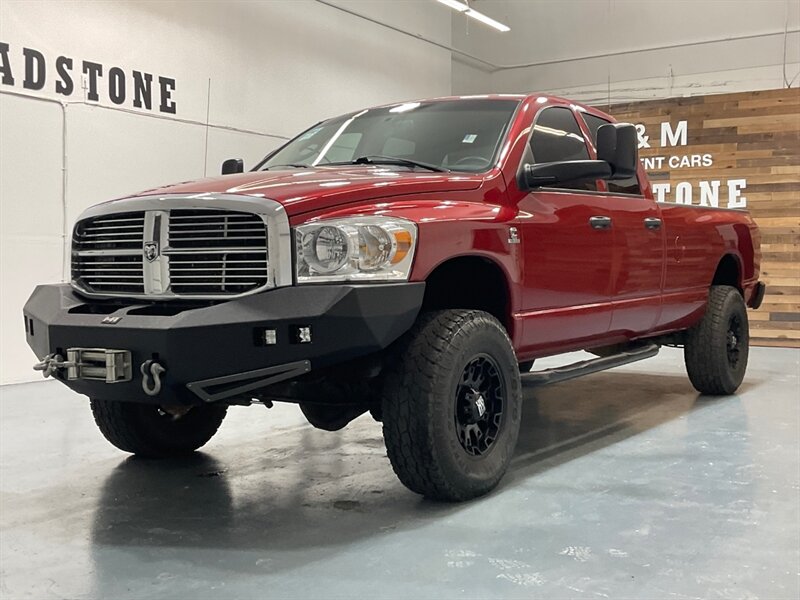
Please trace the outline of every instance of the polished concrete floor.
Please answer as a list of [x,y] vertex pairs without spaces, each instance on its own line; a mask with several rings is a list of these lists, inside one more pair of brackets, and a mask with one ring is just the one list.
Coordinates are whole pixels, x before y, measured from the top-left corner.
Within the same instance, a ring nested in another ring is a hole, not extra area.
[[800,350],[754,349],[748,376],[737,397],[699,398],[686,380],[679,351],[665,350],[654,359],[535,391],[527,390],[522,436],[512,467],[498,490],[487,498],[457,506],[426,502],[404,489],[396,480],[384,452],[379,424],[364,416],[340,433],[312,430],[294,406],[234,408],[215,439],[188,461],[156,462],[132,459],[108,445],[96,431],[85,400],[52,381],[0,389],[1,478],[0,537],[1,598],[15,598],[502,598],[800,598]]

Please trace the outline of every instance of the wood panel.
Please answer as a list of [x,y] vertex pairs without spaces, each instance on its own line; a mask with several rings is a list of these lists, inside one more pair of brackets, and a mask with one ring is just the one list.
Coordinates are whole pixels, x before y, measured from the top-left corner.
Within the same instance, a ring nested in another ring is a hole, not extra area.
[[[761,309],[750,312],[752,342],[757,345],[800,347],[800,89],[775,90],[639,102],[607,107],[608,112],[620,120],[643,125],[651,147],[640,149],[640,157],[676,156],[710,154],[714,162],[709,166],[672,168],[665,159],[663,167],[649,171],[654,183],[671,183],[671,191],[665,201],[675,202],[674,188],[679,182],[689,182],[693,188],[692,204],[699,204],[699,181],[721,181],[720,206],[726,206],[727,197],[726,180],[746,179],[746,187],[740,192],[746,199],[746,207],[759,225],[762,237],[761,278],[767,285],[767,294]],[[660,146],[661,124],[667,121],[674,132],[680,121],[686,121],[687,133],[686,145]]]

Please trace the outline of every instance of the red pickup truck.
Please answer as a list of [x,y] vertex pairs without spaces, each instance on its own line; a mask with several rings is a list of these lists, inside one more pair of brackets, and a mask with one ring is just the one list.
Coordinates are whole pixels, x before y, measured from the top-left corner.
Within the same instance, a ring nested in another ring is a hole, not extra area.
[[[653,356],[661,345],[682,346],[690,381],[703,394],[731,394],[741,385],[748,358],[747,306],[758,307],[766,290],[759,280],[759,232],[747,212],[656,203],[638,158],[636,130],[595,109],[551,96],[494,95],[426,100],[372,108],[320,122],[272,152],[245,174],[241,159],[225,160],[222,176],[152,190],[94,206],[81,215],[73,230],[71,283],[38,286],[23,310],[28,342],[41,361],[36,367],[89,398],[96,423],[107,439],[122,450],[155,458],[192,452],[212,438],[230,406],[295,401],[313,426],[334,431],[367,411],[382,424],[389,459],[400,480],[413,491],[440,500],[463,500],[493,490],[507,468],[519,434],[523,385],[542,385]],[[598,357],[552,370],[530,372],[535,358],[584,349]]]

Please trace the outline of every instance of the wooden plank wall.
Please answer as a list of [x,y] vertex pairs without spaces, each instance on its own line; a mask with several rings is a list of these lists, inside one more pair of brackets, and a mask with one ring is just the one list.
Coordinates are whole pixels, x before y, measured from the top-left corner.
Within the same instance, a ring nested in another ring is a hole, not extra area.
[[[693,186],[692,204],[700,204],[699,181],[721,181],[719,206],[728,206],[727,180],[746,179],[746,187],[740,191],[762,234],[762,279],[768,286],[764,303],[758,311],[750,311],[751,337],[754,344],[800,347],[800,89],[786,89],[639,102],[607,107],[608,112],[620,120],[642,125],[651,148],[640,148],[640,157],[699,155],[711,154],[712,166],[678,167],[674,158],[672,168],[666,159],[660,168],[651,161],[648,170],[654,183],[670,183],[672,188],[665,198],[667,202],[676,202],[675,186],[680,182],[689,182]],[[668,122],[673,133],[680,121],[687,121],[687,145],[661,145],[661,123]]]

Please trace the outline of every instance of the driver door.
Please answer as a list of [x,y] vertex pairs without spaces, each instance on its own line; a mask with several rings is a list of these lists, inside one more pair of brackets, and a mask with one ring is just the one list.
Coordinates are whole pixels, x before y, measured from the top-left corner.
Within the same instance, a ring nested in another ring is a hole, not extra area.
[[[517,222],[521,235],[523,284],[522,311],[519,315],[523,324],[523,350],[556,351],[584,347],[586,343],[606,336],[610,329],[612,316],[611,289],[614,236],[607,199],[596,191],[596,183],[590,182],[551,188],[538,188],[529,192],[518,205],[519,213]],[[571,108],[555,106],[543,109],[536,118],[524,162],[548,162],[590,159],[585,138]]]

